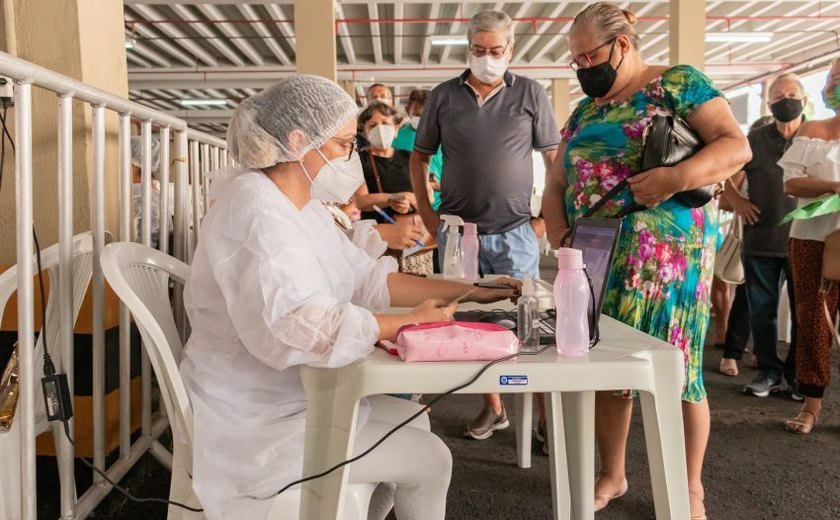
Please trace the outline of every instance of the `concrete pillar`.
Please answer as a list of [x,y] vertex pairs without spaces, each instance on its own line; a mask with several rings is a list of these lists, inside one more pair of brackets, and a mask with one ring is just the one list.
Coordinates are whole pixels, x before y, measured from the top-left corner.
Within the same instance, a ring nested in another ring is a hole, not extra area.
[[552,79],[550,89],[550,96],[554,113],[558,124],[562,129],[570,115],[570,84],[569,79]]
[[338,83],[355,101],[357,97],[355,86],[355,82],[352,80],[338,80]]
[[[122,2],[93,2],[86,0],[2,0],[3,36],[0,42],[3,51],[120,96],[128,97],[127,68],[124,43],[124,18]],[[58,242],[57,169],[57,97],[51,92],[33,87],[33,120],[34,220],[42,248]],[[73,103],[74,233],[90,229],[91,208],[88,195],[92,177],[91,136],[91,111],[81,103]],[[14,158],[7,153],[0,199],[0,259],[0,266],[15,263]],[[106,177],[106,228],[117,236],[118,226],[118,117],[109,113],[106,117],[106,171],[115,173]],[[13,120],[11,107],[8,120]]]
[[669,41],[670,65],[685,64],[691,65],[702,71],[705,67],[705,40],[706,0],[670,0],[670,18],[669,25],[670,37]]
[[320,75],[333,80],[337,79],[337,56],[335,26],[335,9],[334,0],[294,0],[294,20],[296,40],[296,69],[298,73]]

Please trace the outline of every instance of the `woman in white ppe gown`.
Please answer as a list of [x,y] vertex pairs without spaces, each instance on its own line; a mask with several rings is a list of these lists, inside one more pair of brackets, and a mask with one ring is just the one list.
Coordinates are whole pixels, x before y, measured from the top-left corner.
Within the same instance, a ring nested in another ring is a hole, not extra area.
[[[227,133],[229,150],[240,169],[226,180],[217,181],[215,201],[202,223],[189,279],[185,287],[185,302],[192,329],[180,368],[194,409],[193,486],[209,519],[261,519],[267,516],[278,489],[301,477],[306,401],[299,371],[302,364],[339,367],[372,353],[376,340],[393,339],[399,326],[407,323],[450,320],[455,307],[444,304],[467,292],[469,285],[399,274],[392,258],[373,259],[349,241],[319,200],[345,203],[363,181],[359,158],[354,149],[356,104],[337,84],[318,76],[292,76],[238,105]],[[429,432],[427,418],[396,433],[366,458],[351,464],[350,481],[391,483],[395,513],[400,520],[443,519],[451,469],[451,455],[441,440]],[[397,413],[388,406],[417,406],[406,401],[377,396],[372,406],[360,406],[356,441],[358,452],[368,447],[409,412]],[[519,283],[508,279],[509,290],[478,290],[469,299],[485,303],[515,296]],[[378,314],[392,306],[414,308],[403,315]],[[372,506],[372,518],[383,518],[388,511]]]

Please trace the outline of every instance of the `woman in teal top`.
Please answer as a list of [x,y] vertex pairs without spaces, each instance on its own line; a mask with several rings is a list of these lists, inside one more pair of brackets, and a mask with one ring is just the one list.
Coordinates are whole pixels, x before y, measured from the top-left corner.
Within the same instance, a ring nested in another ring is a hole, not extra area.
[[[686,382],[683,394],[687,460],[692,519],[705,519],[701,473],[709,427],[709,410],[702,378],[702,349],[709,320],[710,296],[718,224],[717,209],[713,203],[694,210],[670,198],[675,193],[719,182],[737,172],[750,157],[749,147],[721,92],[700,72],[691,66],[662,67],[648,66],[640,59],[633,15],[611,3],[595,3],[577,16],[570,33],[571,65],[587,97],[577,107],[563,130],[563,144],[546,186],[543,205],[551,242],[558,247],[562,233],[621,180],[630,178],[630,188],[605,205],[595,216],[610,217],[634,201],[650,208],[624,217],[602,312],[679,348],[685,355]],[[624,462],[632,401],[611,393],[598,393],[596,409],[596,433],[602,464],[595,490],[596,511],[627,492]],[[673,114],[686,120],[706,143],[704,150],[673,168],[656,168],[640,174],[643,132],[654,114]]]
[[[392,145],[395,149],[413,152],[417,127],[430,91],[426,89],[413,89],[409,95],[406,111],[409,117],[409,121],[400,128]],[[441,205],[440,186],[443,162],[442,149],[439,148],[437,153],[432,156],[429,166],[429,176],[433,188],[432,197],[432,207],[436,212]]]

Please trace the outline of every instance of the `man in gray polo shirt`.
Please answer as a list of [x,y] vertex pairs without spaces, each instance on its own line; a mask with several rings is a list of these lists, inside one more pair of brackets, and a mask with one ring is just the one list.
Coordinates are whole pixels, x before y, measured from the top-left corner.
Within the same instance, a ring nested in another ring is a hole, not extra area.
[[[418,127],[410,165],[412,180],[420,214],[427,229],[437,233],[439,251],[445,251],[445,236],[440,231],[439,214],[451,214],[477,224],[480,241],[479,263],[483,274],[500,274],[521,278],[526,274],[539,277],[539,243],[529,222],[531,217],[530,202],[533,186],[532,152],[542,152],[547,168],[554,159],[560,141],[559,130],[548,98],[543,88],[533,80],[512,74],[508,69],[514,44],[511,18],[501,11],[484,11],[472,16],[468,28],[470,67],[463,74],[434,88],[428,99]],[[485,409],[467,428],[467,436],[484,440],[496,430],[508,427],[507,417],[498,395],[485,395]],[[444,159],[439,213],[433,210],[427,196],[428,170],[430,158],[441,146]]]

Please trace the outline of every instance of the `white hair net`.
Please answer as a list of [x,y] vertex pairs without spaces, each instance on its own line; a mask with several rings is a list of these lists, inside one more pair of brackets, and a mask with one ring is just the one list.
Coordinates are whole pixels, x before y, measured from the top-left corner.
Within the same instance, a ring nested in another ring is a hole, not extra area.
[[[142,168],[142,136],[133,136],[131,139],[131,164]],[[152,170],[155,171],[159,169],[160,157],[160,143],[154,136],[151,140],[151,160]]]
[[273,86],[243,101],[237,108],[229,125],[227,136],[228,147],[232,157],[241,167],[252,169],[266,168],[279,163],[298,161],[310,150],[321,147],[349,121],[356,117],[357,105],[347,92],[332,81],[320,76],[310,75],[296,75],[283,79]]

